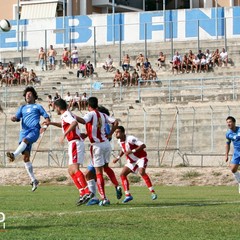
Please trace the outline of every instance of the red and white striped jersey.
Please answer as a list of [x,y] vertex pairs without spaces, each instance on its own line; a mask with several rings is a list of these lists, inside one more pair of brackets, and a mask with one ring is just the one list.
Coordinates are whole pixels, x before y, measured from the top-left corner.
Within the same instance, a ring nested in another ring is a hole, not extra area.
[[87,134],[91,143],[98,143],[108,141],[107,136],[106,138],[105,125],[107,123],[112,124],[115,122],[115,118],[110,117],[107,115],[103,113],[101,113],[97,111],[91,111],[87,113],[83,118],[84,119],[86,124],[86,128]]
[[[68,129],[70,125],[71,124],[76,121],[75,117],[72,113],[67,110],[61,115],[62,125],[62,129],[64,134]],[[79,140],[83,141],[81,137],[81,135],[79,127],[77,126],[75,129],[68,133],[66,137],[68,141]]]
[[[144,143],[137,139],[136,137],[132,136],[127,136],[126,134],[126,140],[122,142],[121,141],[119,138],[118,142],[121,147],[123,152],[126,153],[127,151],[135,149],[140,146],[144,144]],[[142,158],[146,158],[147,156],[147,154],[145,150],[142,150],[135,153],[132,153],[127,156],[127,159],[132,163],[137,162],[138,160]]]

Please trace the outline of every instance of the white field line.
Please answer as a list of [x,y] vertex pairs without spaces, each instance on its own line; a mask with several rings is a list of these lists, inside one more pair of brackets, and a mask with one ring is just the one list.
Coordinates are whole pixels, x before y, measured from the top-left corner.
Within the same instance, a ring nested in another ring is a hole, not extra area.
[[[164,206],[165,205],[159,206],[153,206],[147,207],[149,206],[137,207],[130,207],[132,206],[127,207],[114,209],[115,208],[108,209],[108,207],[99,207],[102,209],[88,210],[83,210],[72,212],[73,211],[63,212],[53,212],[55,213],[49,212],[44,212],[40,213],[34,212],[27,212],[26,214],[22,214],[13,216],[6,217],[9,219],[19,219],[33,217],[45,217],[54,216],[75,215],[83,214],[96,213],[103,213],[127,211],[133,210],[150,209],[167,209],[183,207],[204,207],[210,206],[238,204],[240,203],[240,201],[233,201],[229,202],[213,202],[197,203],[181,204],[171,205],[173,206],[168,205]],[[91,208],[90,205],[89,208]]]

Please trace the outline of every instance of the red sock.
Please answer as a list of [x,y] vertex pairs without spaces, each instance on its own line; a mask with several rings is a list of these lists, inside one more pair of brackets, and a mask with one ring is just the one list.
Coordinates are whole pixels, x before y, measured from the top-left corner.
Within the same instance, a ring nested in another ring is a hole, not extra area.
[[125,193],[126,196],[130,196],[131,195],[129,191],[129,182],[126,176],[122,175],[121,174],[122,185],[124,189]]
[[147,186],[151,192],[155,192],[153,188],[152,189],[152,184],[150,179],[148,175],[146,174],[144,175],[142,175],[142,177],[145,182]]
[[79,169],[75,174],[75,176],[77,180],[84,190],[85,195],[86,194],[89,194],[90,192],[88,188],[87,183],[85,177],[81,171]]
[[108,176],[111,181],[114,185],[115,187],[119,186],[119,184],[116,178],[114,171],[109,167],[104,167],[104,170],[105,172]]
[[79,191],[81,196],[82,195],[83,195],[82,189],[83,191],[83,189],[81,185],[77,179],[76,175],[74,174],[72,174],[71,177],[75,185]]
[[99,193],[102,199],[105,199],[106,198],[104,186],[104,182],[103,175],[102,173],[99,173],[96,175],[97,179],[97,184]]

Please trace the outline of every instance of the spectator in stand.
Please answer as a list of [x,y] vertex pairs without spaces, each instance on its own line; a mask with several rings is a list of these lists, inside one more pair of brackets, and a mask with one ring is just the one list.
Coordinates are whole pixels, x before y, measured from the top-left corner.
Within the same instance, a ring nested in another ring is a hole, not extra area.
[[14,82],[16,82],[19,86],[20,84],[20,77],[21,73],[20,70],[16,70],[14,74],[13,73]]
[[78,92],[76,92],[74,98],[73,96],[72,108],[72,112],[74,109],[74,107],[77,107],[80,112],[81,106],[81,102],[80,97]]
[[104,70],[106,70],[106,72],[112,72],[113,68],[113,59],[112,59],[110,54],[109,54],[105,61],[105,64],[103,66]]
[[129,70],[130,66],[130,58],[128,54],[126,54],[123,59],[122,63],[122,67],[123,71],[128,70]]
[[186,73],[190,72],[187,70],[189,70],[188,67],[188,58],[186,54],[183,56],[183,58],[181,64],[181,70],[183,74],[186,70]]
[[89,60],[86,65],[87,69],[86,72],[87,70],[87,75],[90,76],[92,76],[94,72],[94,68],[92,62],[91,64]]
[[77,72],[77,76],[79,79],[80,73],[82,74],[82,78],[85,78],[87,73],[87,68],[85,63],[83,62],[81,62],[79,69]]
[[24,68],[24,70],[21,74],[20,79],[20,84],[22,84],[22,82],[25,82],[26,87],[29,83],[29,71],[28,73],[27,68]]
[[10,60],[7,67],[7,70],[8,72],[13,74],[15,71],[15,69],[14,65]]
[[73,68],[78,68],[78,60],[79,56],[77,48],[77,46],[75,46],[71,53],[72,62],[73,66]]
[[6,70],[3,70],[1,76],[1,88],[3,85],[4,82],[6,87],[7,85],[8,87],[8,74]]
[[148,59],[149,58],[146,58],[143,64],[143,68],[144,67],[147,72],[148,70],[151,66],[151,64]]
[[64,99],[67,103],[68,104],[68,108],[69,110],[72,105],[73,99],[73,98],[70,93],[71,92],[67,92],[67,94]]
[[159,69],[163,67],[161,66],[165,66],[165,60],[166,58],[164,54],[162,53],[164,52],[160,52],[159,54],[158,61],[158,65]]
[[46,58],[46,53],[43,48],[42,46],[39,51],[38,58],[40,65],[42,71],[44,71]]
[[195,56],[192,51],[193,50],[189,50],[188,56],[187,59],[187,65],[191,68],[194,58],[195,60]]
[[212,55],[209,50],[210,49],[206,49],[205,56],[206,56],[206,60],[209,66],[210,66],[211,63],[212,65]]
[[88,101],[88,98],[86,92],[84,92],[82,98],[81,99],[81,103],[80,110],[86,110],[87,105]]
[[[50,111],[54,112],[55,107],[54,104],[54,100],[51,95],[48,95],[48,103],[49,113]],[[51,109],[52,107],[52,111]]]
[[[151,66],[150,66],[148,70],[148,78],[147,76],[148,80],[152,80],[156,81],[157,80],[157,76],[156,71],[153,70]],[[147,86],[147,83],[146,84]]]
[[33,69],[31,69],[29,73],[29,83],[31,83],[36,84],[38,80],[37,77],[37,76]]
[[200,68],[200,61],[197,56],[195,56],[195,60],[194,58],[191,69],[192,74],[194,70],[196,74],[199,70]]
[[17,71],[18,70],[21,72],[25,71],[24,70],[24,65],[21,60],[19,60],[19,64],[18,62],[16,69],[17,67]]
[[135,68],[133,74],[132,72],[131,83],[131,87],[134,83],[137,87],[139,79],[139,75],[136,70]]
[[219,54],[219,49],[215,49],[217,50],[213,53],[212,58],[213,66],[214,66],[219,63],[220,53]]
[[200,61],[201,61],[201,60],[204,55],[205,54],[201,52],[203,51],[199,50],[197,56]]
[[9,72],[8,75],[8,84],[11,88],[11,86],[17,84],[18,83],[15,78],[14,75],[14,73]]
[[182,59],[178,52],[179,51],[176,51],[174,57],[173,55],[172,67],[172,71],[174,75],[174,69],[178,70],[177,71],[177,75],[180,71],[181,69],[181,63]]
[[131,81],[131,77],[130,74],[126,68],[123,74],[122,79],[123,85],[125,85],[125,82],[127,86],[129,86]]
[[57,53],[56,51],[53,47],[53,45],[50,45],[50,48],[48,52],[49,62],[49,70],[55,70],[55,60]]
[[117,82],[119,86],[120,86],[120,85],[122,82],[122,74],[119,70],[118,68],[115,74],[115,76],[113,82],[113,87],[115,87],[116,82]]
[[228,54],[225,49],[226,48],[223,48],[221,54],[220,52],[219,62],[219,66],[222,66],[224,63],[224,66],[227,66],[228,62]]
[[146,80],[148,79],[148,75],[147,71],[144,67],[143,65],[141,68],[141,75],[140,76],[141,80],[147,81]]
[[208,72],[209,66],[205,55],[203,55],[201,60],[200,67],[200,73],[203,69],[204,73],[205,71]]
[[67,48],[68,47],[64,47],[62,55],[62,62],[64,63],[65,67],[65,68],[69,67],[70,57],[70,53]]
[[140,54],[136,57],[136,67],[137,71],[139,71],[143,65],[144,61],[144,57],[142,53],[138,53]]
[[53,97],[54,102],[60,99],[61,99],[61,97],[58,92],[56,92],[54,98]]

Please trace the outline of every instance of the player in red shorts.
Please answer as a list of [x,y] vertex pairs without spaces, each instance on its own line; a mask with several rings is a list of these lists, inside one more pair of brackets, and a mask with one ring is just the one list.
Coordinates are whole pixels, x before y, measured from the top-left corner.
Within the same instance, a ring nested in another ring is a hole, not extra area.
[[123,126],[118,126],[115,132],[117,138],[122,149],[122,150],[118,157],[112,161],[115,163],[124,155],[126,155],[127,161],[127,163],[122,170],[120,177],[121,177],[122,183],[125,193],[125,198],[122,203],[126,203],[132,200],[133,200],[133,198],[130,193],[129,188],[129,182],[127,176],[131,173],[135,173],[138,171],[141,176],[145,182],[152,195],[152,200],[153,200],[157,199],[157,195],[155,192],[150,179],[147,173],[146,174],[146,169],[148,160],[147,158],[147,154],[145,150],[146,146],[143,142],[139,141],[136,137],[132,136],[128,136],[125,134],[125,130]]
[[61,122],[57,122],[43,123],[47,125],[51,125],[62,128],[64,134],[61,138],[60,142],[63,143],[65,138],[67,139],[68,143],[68,148],[69,162],[68,171],[74,183],[78,189],[80,194],[80,197],[77,203],[78,206],[86,203],[95,195],[89,191],[86,180],[84,174],[80,170],[78,165],[83,164],[84,158],[84,145],[78,125],[78,123],[73,114],[67,110],[68,108],[67,103],[62,99],[58,99],[60,100],[55,101],[55,108],[58,114],[61,115]]

